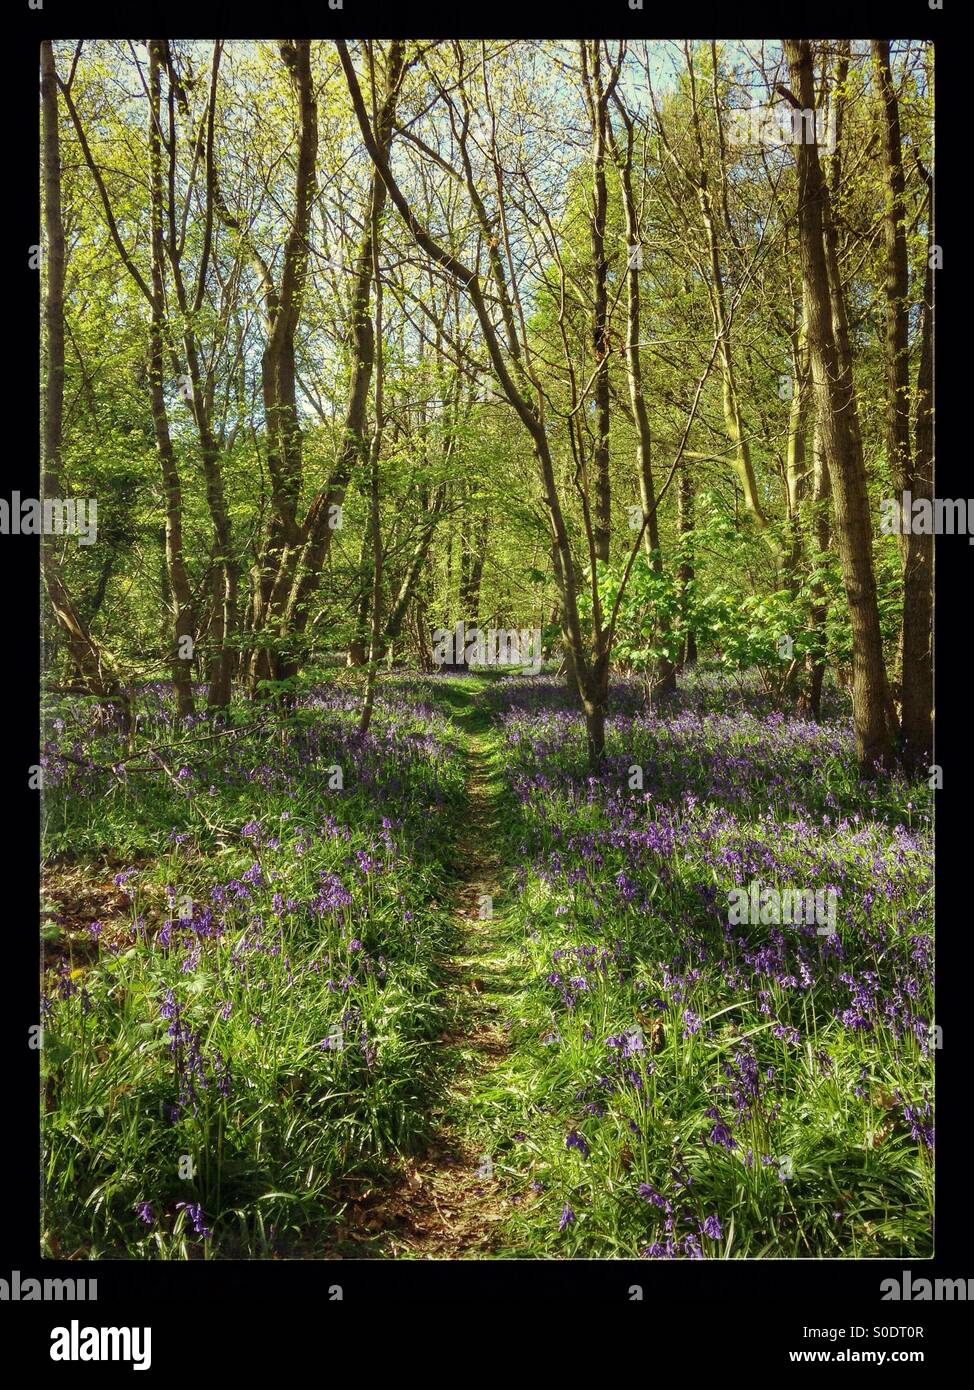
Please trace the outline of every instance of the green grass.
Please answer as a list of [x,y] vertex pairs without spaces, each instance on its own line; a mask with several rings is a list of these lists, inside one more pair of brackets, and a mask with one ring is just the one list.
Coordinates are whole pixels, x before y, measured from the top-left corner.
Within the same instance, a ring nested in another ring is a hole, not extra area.
[[[123,850],[140,854],[125,894],[108,894],[98,941],[81,924],[49,926],[44,1059],[45,1249],[56,1255],[181,1258],[259,1256],[321,1249],[341,1216],[347,1180],[423,1143],[442,1070],[435,1042],[445,1014],[441,967],[453,944],[453,921],[441,904],[463,801],[463,765],[445,722],[391,693],[362,753],[351,736],[354,709],[300,714],[278,732],[241,741],[232,761],[220,746],[203,752],[191,733],[168,731],[193,775],[191,797],[150,772],[121,783],[91,773],[58,785],[46,795],[50,883],[66,872],[103,882]],[[349,899],[316,911],[317,892],[339,880]],[[256,863],[261,877],[240,900],[232,889]],[[117,753],[107,736],[90,745],[100,763]],[[179,1006],[180,1039],[170,1037],[169,997]],[[344,788],[330,789],[327,767],[343,764]],[[221,922],[219,935],[208,935],[206,908]],[[239,832],[258,821],[262,843]],[[143,1202],[151,1203],[151,1225],[136,1213]],[[193,1093],[172,1118],[189,1078]],[[182,1203],[201,1208],[196,1223]]]
[[[62,913],[46,929],[44,1084],[45,1251],[61,1257],[216,1258],[319,1255],[333,1249],[350,1191],[446,1127],[493,1160],[495,1191],[508,1210],[499,1255],[607,1258],[671,1253],[709,1258],[926,1256],[932,1249],[932,1155],[914,1121],[933,1094],[933,1057],[920,1025],[934,1013],[928,953],[930,877],[924,788],[894,780],[869,788],[857,780],[841,724],[789,731],[777,721],[661,718],[610,723],[606,775],[591,785],[584,770],[581,727],[543,707],[499,721],[510,687],[488,672],[468,679],[385,679],[369,739],[354,739],[357,698],[334,687],[287,716],[240,707],[232,735],[214,739],[208,722],[180,729],[158,697],[147,691],[136,759],[113,774],[128,749],[82,706],[59,706],[45,804],[49,891]],[[727,933],[726,888],[758,871],[766,884],[841,882],[841,956],[814,936],[755,924]],[[499,884],[491,927],[471,945],[456,923],[457,892],[488,864]],[[478,1009],[494,1009],[507,1034],[507,1052],[483,1066],[469,1037]],[[472,1013],[460,1000],[449,958],[460,958],[485,984]],[[844,975],[873,992],[863,1026],[848,1023],[852,989]],[[632,761],[646,767],[651,796],[629,794],[624,773]],[[103,926],[96,940],[69,894],[80,891]],[[143,750],[164,744],[172,777],[153,768]],[[125,864],[134,870],[117,889],[110,876]],[[714,1140],[715,1124],[726,1125],[732,1147]],[[618,1041],[641,1040],[626,1058]]]
[[[933,1016],[932,976],[922,961],[929,935],[930,844],[895,829],[912,817],[922,825],[929,794],[922,785],[862,786],[833,729],[801,731],[799,742],[828,745],[828,785],[795,779],[810,807],[800,814],[781,792],[759,791],[746,766],[729,794],[716,774],[718,751],[670,764],[670,749],[686,738],[678,717],[610,729],[609,766],[594,787],[586,782],[581,725],[566,739],[543,714],[513,717],[495,752],[507,776],[502,798],[507,863],[520,866],[498,925],[497,956],[516,957],[520,990],[507,1001],[510,1050],[475,1102],[512,1208],[506,1251],[519,1256],[631,1257],[646,1253],[738,1258],[924,1256],[932,1253],[933,1161],[904,1111],[933,1097],[933,1057],[924,1026]],[[751,925],[726,933],[726,893],[741,874],[723,867],[719,852],[757,853],[774,847],[766,885],[818,883],[819,870],[841,884],[839,932],[843,957],[809,930]],[[777,727],[754,723],[727,755],[759,765],[780,756]],[[862,1028],[841,1021],[852,996],[845,975],[876,979],[876,1009]],[[657,769],[658,788],[649,801],[620,792],[629,761]],[[761,1081],[738,1113],[728,1092],[741,1070],[754,1067]],[[674,827],[673,839],[655,851],[638,837],[656,823]],[[643,1047],[625,1060],[609,1042],[639,1028]],[[586,980],[567,1005],[551,973]],[[516,783],[540,774],[542,782],[525,801],[514,795]],[[732,1135],[732,1149],[711,1139],[718,1117]],[[671,766],[674,787],[695,791],[695,805],[668,793]],[[765,946],[773,953],[766,970],[746,963]],[[604,965],[588,972],[578,953],[590,950]],[[628,902],[615,877],[624,871],[635,898]],[[854,822],[836,816],[835,803],[856,811]],[[882,1012],[887,1001],[896,1001],[896,1019]]]

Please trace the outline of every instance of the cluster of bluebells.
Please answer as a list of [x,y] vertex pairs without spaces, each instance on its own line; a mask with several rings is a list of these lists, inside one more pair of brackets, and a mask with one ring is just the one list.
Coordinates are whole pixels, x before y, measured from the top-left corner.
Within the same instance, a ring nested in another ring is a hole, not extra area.
[[177,1100],[169,1107],[170,1119],[175,1122],[183,1112],[197,1113],[201,1097],[200,1093],[211,1087],[223,1098],[229,1097],[231,1089],[231,1074],[229,1065],[219,1049],[213,1049],[211,1056],[204,1055],[201,1030],[191,1026],[186,1017],[184,1007],[175,997],[174,990],[168,989],[160,1005],[160,1016],[167,1021],[168,1050],[174,1059],[178,1090]]
[[[271,709],[256,711],[252,731],[214,740],[210,716],[177,717],[168,685],[141,688],[136,719],[138,737],[181,747],[173,766],[176,785],[149,776],[127,760],[127,737],[119,725],[94,725],[89,705],[73,702],[50,724],[43,754],[47,826],[90,818],[92,803],[120,792],[131,799],[150,788],[154,816],[171,815],[169,827],[159,826],[155,869],[133,864],[114,873],[115,902],[85,929],[84,969],[72,957],[48,961],[42,1001],[43,1021],[70,1038],[79,1016],[95,1011],[102,1056],[119,1030],[118,985],[129,969],[148,978],[151,1017],[163,1028],[162,1075],[170,1087],[163,1114],[173,1124],[221,1109],[228,1124],[261,1099],[253,1078],[253,1032],[267,1036],[287,1027],[304,1048],[299,1065],[314,1075],[293,1088],[299,1100],[331,1089],[352,1110],[360,1093],[350,1067],[379,1076],[382,1061],[381,1020],[390,1013],[375,996],[391,986],[397,958],[414,970],[422,926],[414,919],[441,864],[446,843],[440,813],[462,797],[463,773],[428,682],[382,678],[371,731],[363,737],[356,731],[361,702],[354,691],[323,688],[297,697],[305,713],[282,739],[262,734],[261,723],[280,717]],[[199,829],[217,796],[242,809],[234,832],[221,838],[219,855]],[[319,1049],[288,1021],[296,1016],[324,1027]],[[160,1204],[144,1200],[133,1208],[140,1226],[159,1222]],[[199,1205],[186,1204],[187,1230],[209,1235]],[[429,1026],[418,997],[415,1010],[402,1011],[408,1028]],[[98,967],[128,946],[125,968],[113,975]],[[329,1073],[338,1068],[347,1074],[341,1087],[330,1087]],[[362,1123],[378,1123],[363,1105]],[[343,771],[337,791],[331,772]]]
[[[560,681],[509,677],[492,685],[489,697],[504,731],[508,790],[520,805],[516,882],[539,1005],[553,1019],[543,1043],[582,1045],[589,1076],[562,1099],[567,1112],[585,1116],[589,1145],[603,1120],[607,1136],[629,1131],[635,1142],[659,1143],[658,1107],[667,1108],[677,1058],[698,1071],[711,1103],[694,1121],[696,1164],[722,1148],[749,1167],[778,1165],[771,1155],[809,1082],[835,1075],[834,1056],[854,1050],[892,1059],[922,1076],[932,1044],[932,854],[929,801],[899,774],[865,783],[856,778],[853,733],[845,697],[830,691],[819,724],[783,713],[752,687],[733,691],[720,678],[692,675],[673,700],[647,712],[640,682],[613,682],[603,767],[597,777],[588,768],[584,721]],[[835,931],[819,932],[818,924],[731,920],[728,891],[752,885],[821,890],[836,904]],[[721,1221],[705,1212],[679,1232],[664,1230],[649,1251],[655,1257],[706,1255]],[[903,1128],[922,1149],[933,1145],[932,1101],[922,1086],[898,1101]],[[668,1041],[665,1058],[634,1021],[653,1015]],[[831,1051],[824,1041],[838,1029],[848,1042]],[[874,1105],[869,1090],[858,1087],[856,1096],[868,1110]],[[734,1041],[745,1030],[755,1032],[753,1043]],[[566,1147],[580,1151],[572,1129]]]
[[590,995],[608,980],[624,984],[631,961],[631,954],[622,942],[615,942],[612,946],[598,947],[590,944],[554,949],[551,954],[552,966],[546,977],[546,984],[556,990],[564,1007],[571,1011],[581,995]]
[[684,1165],[678,1161],[671,1173],[672,1198],[666,1196],[648,1183],[638,1184],[638,1195],[655,1210],[662,1219],[662,1228],[657,1239],[642,1250],[643,1257],[653,1259],[704,1258],[706,1241],[716,1246],[723,1238],[722,1224],[717,1213],[710,1213],[701,1218],[696,1215],[691,1190],[694,1180]]
[[177,1202],[177,1209],[186,1211],[187,1218],[191,1223],[195,1233],[205,1239],[212,1239],[212,1231],[206,1226],[201,1206],[197,1203]]
[[927,1091],[924,1090],[922,1101],[906,1102],[897,1091],[894,1097],[899,1104],[903,1120],[913,1140],[920,1143],[931,1151],[934,1147],[935,1134],[933,1110]]

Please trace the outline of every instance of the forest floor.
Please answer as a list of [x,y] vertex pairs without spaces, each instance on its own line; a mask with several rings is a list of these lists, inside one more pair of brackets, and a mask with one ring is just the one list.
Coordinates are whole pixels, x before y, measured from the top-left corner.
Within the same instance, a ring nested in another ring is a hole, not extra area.
[[504,1023],[517,987],[513,954],[499,937],[502,861],[499,849],[500,784],[498,750],[489,715],[478,700],[482,682],[470,680],[444,682],[441,692],[462,744],[466,777],[467,813],[457,841],[451,908],[456,927],[456,948],[442,968],[451,1024],[439,1037],[440,1063],[446,1082],[432,1118],[432,1137],[420,1153],[405,1159],[349,1198],[351,1224],[334,1250],[345,1257],[479,1258],[499,1253],[500,1229],[509,1208],[492,1161],[489,1116],[492,1074],[510,1049]]
[[[126,744],[87,703],[62,701],[53,708],[47,758],[44,1021],[46,1251],[54,1258],[605,1258],[924,1257],[931,1247],[933,1111],[930,789],[900,776],[867,783],[857,776],[849,711],[838,704],[818,726],[779,710],[757,689],[700,669],[685,675],[672,706],[649,713],[636,683],[616,682],[603,776],[590,776],[581,723],[556,678],[396,675],[384,683],[373,729],[361,740],[347,690],[311,691],[286,724],[271,710],[221,741],[183,725],[158,690],[143,692],[143,737],[175,746],[180,785],[134,769],[124,781],[112,775]],[[731,919],[724,901],[760,883],[830,895],[832,927]],[[335,764],[349,773],[341,797],[332,795]],[[177,1165],[185,1154],[203,1156],[190,1178]]]

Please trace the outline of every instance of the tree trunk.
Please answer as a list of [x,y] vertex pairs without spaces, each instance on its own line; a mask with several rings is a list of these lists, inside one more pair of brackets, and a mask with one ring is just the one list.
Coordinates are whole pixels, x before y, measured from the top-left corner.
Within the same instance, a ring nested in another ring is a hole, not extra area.
[[[350,307],[353,358],[343,444],[327,485],[315,495],[300,531],[299,543],[282,554],[270,602],[277,629],[295,644],[306,630],[311,614],[310,606],[332,538],[334,509],[341,505],[355,467],[368,460],[366,409],[376,357],[376,345],[370,303],[381,221],[387,198],[386,188],[377,170],[373,170],[364,232],[358,250]],[[391,147],[395,110],[404,63],[404,44],[398,39],[390,43],[386,61],[385,88],[377,120],[377,139],[386,158]],[[299,657],[296,645],[286,671],[295,670]]]
[[[886,410],[887,455],[895,490],[901,495],[910,485],[910,386],[908,345],[909,281],[905,218],[906,214],[898,104],[890,70],[888,40],[872,40],[871,45],[875,75],[882,102],[882,166],[885,189],[884,241],[885,245],[885,367],[887,391]],[[902,559],[906,559],[907,535],[900,537]]]
[[[56,74],[51,40],[41,44],[45,252],[43,427],[42,498],[57,497],[61,492],[61,460],[65,367],[64,294],[66,254],[61,205],[61,173]],[[69,658],[88,689],[94,694],[118,705],[123,726],[130,727],[131,705],[127,693],[81,615],[61,572],[54,535],[41,535],[42,570],[54,615],[65,636]]]
[[382,632],[381,626],[383,559],[379,497],[379,458],[382,435],[382,427],[381,280],[376,276],[376,339],[378,346],[375,401],[376,409],[375,429],[370,452],[370,512],[373,543],[373,579],[371,605],[371,624],[366,692],[358,728],[359,734],[364,736],[370,726],[374,706]]
[[[836,539],[849,608],[853,649],[853,715],[858,763],[864,775],[891,761],[890,701],[884,661],[871,549],[872,531],[854,384],[848,363],[841,363],[833,316],[840,327],[844,321],[844,302],[841,281],[829,275],[829,259],[834,258],[834,236],[827,249],[828,196],[815,143],[801,142],[795,146],[798,171],[798,208],[802,273],[807,296],[808,338],[814,395],[823,448],[835,498]],[[814,111],[815,98],[811,51],[808,41],[783,40],[799,108]]]
[[151,242],[151,308],[149,365],[152,418],[164,486],[166,526],[166,562],[173,609],[173,643],[170,657],[173,687],[179,716],[185,716],[194,713],[191,660],[193,627],[191,588],[183,554],[181,481],[170,434],[164,388],[165,325],[163,211],[160,114],[161,72],[164,40],[149,40],[149,131]]
[[[933,755],[933,650],[932,631],[934,543],[933,534],[909,534],[904,572],[904,607],[902,631],[903,670],[901,723],[904,757],[912,768],[928,766]],[[919,338],[920,342],[914,429],[915,451],[909,485],[914,498],[932,499],[934,458],[933,342],[933,263],[934,253],[933,188],[931,175],[926,174],[927,194],[928,251]]]
[[[681,556],[676,575],[683,595],[694,579],[694,566],[690,553],[694,528],[694,496],[693,483],[687,464],[683,462],[679,466],[677,492],[677,526]],[[695,633],[691,624],[687,631],[681,663],[683,667],[695,665],[697,660],[697,649]]]
[[552,546],[551,551],[553,570],[559,597],[558,606],[558,619],[562,630],[564,642],[564,673],[571,702],[581,707],[582,697],[573,649],[568,633],[564,613],[564,605],[563,596],[565,584],[562,568],[562,558],[557,546]]
[[422,572],[443,506],[445,495],[445,485],[440,485],[435,491],[427,522],[420,532],[415,545],[405,574],[385,625],[380,651],[385,653],[394,641],[398,639],[407,610]]
[[592,146],[591,151],[593,182],[589,217],[593,287],[592,347],[596,366],[594,384],[595,424],[595,445],[593,453],[595,476],[595,510],[594,549],[597,560],[605,563],[609,560],[611,532],[611,506],[609,438],[610,416],[607,265],[605,239],[608,206],[605,161],[608,97],[603,85],[601,66],[601,39],[582,41],[580,47],[583,83],[592,126]]
[[[632,163],[634,147],[634,122],[617,96],[615,102],[626,130],[625,158],[613,144],[620,174],[628,249],[627,268],[627,316],[626,349],[627,382],[636,431],[636,468],[642,512],[647,521],[643,534],[643,544],[647,559],[657,573],[662,573],[662,560],[652,463],[652,439],[644,392],[640,347],[641,323],[641,296],[639,278],[641,266],[641,236],[637,207],[632,184]],[[652,683],[653,695],[668,696],[676,691],[676,663],[663,657],[657,664]],[[668,629],[661,624],[661,637],[666,637]]]
[[460,608],[461,616],[465,621],[470,620],[476,623],[478,617],[480,592],[489,530],[489,513],[485,511],[473,527],[469,543],[464,536],[466,562],[462,569],[460,592]]
[[[813,451],[812,484],[810,496],[811,531],[815,546],[810,560],[816,570],[824,563],[829,547],[829,508],[830,490],[829,475],[817,421],[813,433]],[[819,655],[810,656],[807,662],[808,688],[806,711],[817,723],[821,717],[821,703],[826,663],[824,651]],[[827,614],[827,606],[824,582],[819,579],[812,584],[811,625],[819,645],[824,649]]]
[[[723,412],[726,432],[734,451],[734,466],[741,484],[746,508],[779,565],[781,561],[781,548],[771,529],[759,495],[750,452],[748,433],[741,411],[730,336],[731,320],[729,316],[715,215],[709,189],[703,136],[692,57],[688,55],[691,113],[699,163],[696,176],[681,170],[695,191],[704,232],[709,270],[708,288],[721,368]],[[733,243],[734,237],[726,196],[723,140],[719,139],[718,158],[724,189],[721,207],[727,239]]]
[[[207,705],[212,709],[226,708],[230,702],[236,656],[231,642],[237,630],[239,574],[223,482],[220,445],[214,433],[212,418],[212,387],[202,372],[194,316],[204,303],[214,211],[214,127],[221,48],[218,41],[214,45],[206,134],[205,228],[204,247],[192,304],[188,295],[175,233],[175,210],[171,209],[168,251],[182,327],[182,337],[190,385],[190,406],[199,438],[207,503],[216,538],[217,552],[213,586],[213,617],[210,627],[210,639],[213,649],[209,664]],[[174,103],[178,101],[187,119],[190,115],[185,93],[176,79],[167,43],[162,52],[169,76],[169,190],[177,186]]]
[[794,596],[798,590],[802,543],[801,530],[801,505],[807,489],[808,471],[806,460],[806,431],[808,410],[807,351],[805,320],[802,312],[800,324],[792,331],[793,351],[792,397],[789,412],[786,457],[786,482],[789,543],[783,559],[785,584]]
[[369,520],[364,528],[358,561],[358,570],[360,589],[355,608],[354,628],[347,655],[347,667],[358,667],[366,662],[372,587],[367,561],[369,557],[372,532],[372,519],[370,510]]
[[[920,361],[917,386],[917,437],[915,454],[910,454],[909,283],[904,175],[899,109],[890,67],[890,41],[874,39],[871,44],[874,70],[882,104],[883,166],[886,204],[884,226],[886,259],[885,292],[886,309],[885,358],[887,390],[886,413],[887,452],[894,489],[901,501],[907,491],[916,499],[932,497],[932,360],[932,272],[928,257],[920,324]],[[900,641],[902,757],[911,768],[927,765],[932,755],[932,537],[901,532],[899,541],[903,570],[904,592]],[[928,179],[928,254],[933,247],[932,196]]]
[[253,654],[250,676],[252,690],[261,679],[284,679],[295,669],[282,653],[284,634],[281,618],[294,562],[303,538],[297,516],[302,477],[302,436],[296,402],[295,340],[303,302],[308,266],[308,233],[315,194],[318,139],[317,105],[310,65],[310,39],[280,41],[280,57],[288,70],[297,102],[298,150],[293,212],[285,247],[279,285],[275,286],[264,263],[267,334],[261,362],[261,375],[272,505],[266,540],[255,577],[253,631],[265,637]]
[[586,701],[584,706],[586,731],[587,753],[590,771],[594,773],[598,772],[604,759],[605,741],[605,703]]
[[719,339],[719,356],[722,378],[722,403],[725,427],[734,452],[734,465],[743,490],[745,506],[776,557],[780,559],[780,548],[770,532],[768,520],[758,493],[746,428],[740,408],[730,337],[730,324],[727,314],[725,292],[716,230],[704,173],[700,173],[703,184],[698,187],[698,200],[708,245],[711,273],[711,300],[715,331]]

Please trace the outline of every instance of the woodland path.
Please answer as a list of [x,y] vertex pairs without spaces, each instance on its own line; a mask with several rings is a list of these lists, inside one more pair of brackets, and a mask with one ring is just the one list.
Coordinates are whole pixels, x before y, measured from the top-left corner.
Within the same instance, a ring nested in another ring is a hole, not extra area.
[[470,677],[442,680],[441,699],[452,718],[465,763],[467,804],[456,847],[455,876],[448,883],[444,904],[456,921],[456,947],[442,968],[449,1024],[438,1040],[445,1085],[432,1115],[431,1138],[419,1154],[402,1159],[391,1171],[349,1198],[347,1238],[340,1252],[347,1257],[454,1258],[496,1255],[507,1208],[501,1176],[495,1172],[491,1155],[492,1074],[509,1050],[505,1023],[516,986],[514,954],[500,937],[502,857],[499,743],[488,713],[478,699],[482,685]]

